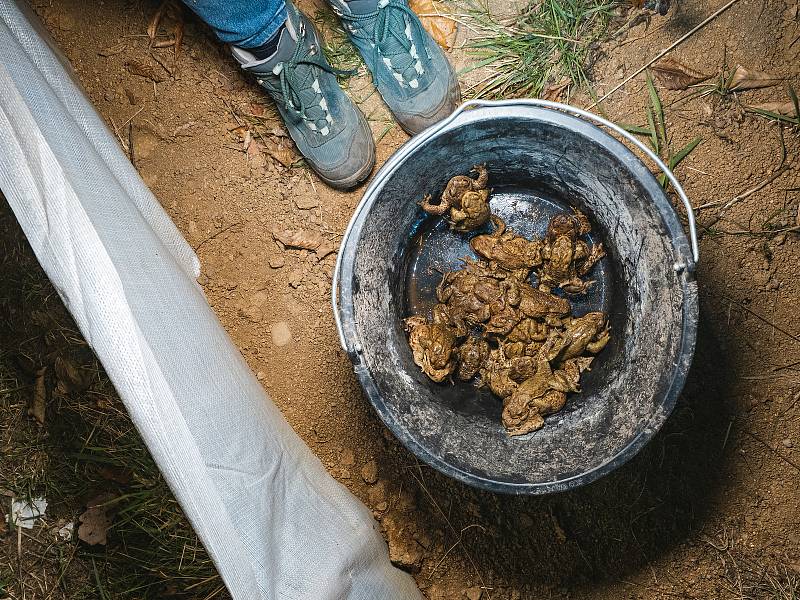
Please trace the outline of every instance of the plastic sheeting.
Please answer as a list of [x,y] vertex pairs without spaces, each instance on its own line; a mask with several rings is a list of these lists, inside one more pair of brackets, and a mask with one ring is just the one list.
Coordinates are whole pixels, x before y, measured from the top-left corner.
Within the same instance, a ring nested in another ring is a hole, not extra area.
[[390,565],[385,544],[368,509],[326,473],[320,462],[294,433],[265,394],[221,326],[194,279],[199,273],[198,259],[133,168],[60,59],[23,9],[7,0],[0,0],[0,185],[46,273],[105,368],[161,470],[235,599],[370,600],[406,600],[421,597],[412,579]]

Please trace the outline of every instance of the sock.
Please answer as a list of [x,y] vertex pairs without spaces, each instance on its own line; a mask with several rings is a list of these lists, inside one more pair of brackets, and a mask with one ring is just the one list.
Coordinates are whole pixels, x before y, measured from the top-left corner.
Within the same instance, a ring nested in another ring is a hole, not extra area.
[[261,60],[268,58],[274,54],[277,49],[280,37],[286,26],[285,23],[263,44],[253,48],[246,48],[245,50],[253,55],[256,59]]

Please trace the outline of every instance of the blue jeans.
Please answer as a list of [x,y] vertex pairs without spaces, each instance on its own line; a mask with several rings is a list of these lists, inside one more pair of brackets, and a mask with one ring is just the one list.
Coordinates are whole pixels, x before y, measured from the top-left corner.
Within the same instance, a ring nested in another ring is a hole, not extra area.
[[252,48],[262,45],[277,31],[287,18],[286,9],[284,0],[183,0],[184,4],[194,12],[210,26],[221,41],[243,48]]

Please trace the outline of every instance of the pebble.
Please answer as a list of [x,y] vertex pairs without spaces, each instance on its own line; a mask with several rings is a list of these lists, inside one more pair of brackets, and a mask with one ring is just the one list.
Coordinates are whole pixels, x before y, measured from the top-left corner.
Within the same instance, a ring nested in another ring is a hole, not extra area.
[[483,592],[482,588],[475,586],[477,587],[472,587],[464,590],[464,596],[469,600],[480,600],[483,596]]
[[288,277],[289,281],[289,285],[294,288],[299,288],[302,283],[304,274],[302,271],[296,271],[291,272]]
[[355,457],[353,451],[349,449],[344,449],[340,454],[340,464],[347,466],[352,466],[355,461]]
[[258,371],[256,375],[257,379],[257,380],[262,381],[266,378],[266,374],[262,371]]
[[783,440],[782,441],[782,445],[787,448],[791,448],[793,447],[793,443],[791,439],[787,438]]
[[260,307],[256,305],[250,305],[240,309],[240,314],[251,321],[256,322],[260,322],[263,317],[263,313]]
[[288,345],[292,339],[291,331],[287,323],[283,321],[272,324],[271,333],[273,345],[280,347]]
[[376,461],[372,460],[366,463],[362,469],[361,473],[364,481],[369,484],[374,484],[378,481],[377,466]]
[[319,203],[318,199],[313,196],[307,195],[309,196],[304,195],[299,197],[295,198],[295,203],[298,209],[305,210],[309,210],[318,207]]
[[285,259],[282,257],[274,257],[269,259],[269,266],[274,269],[279,269],[285,266]]

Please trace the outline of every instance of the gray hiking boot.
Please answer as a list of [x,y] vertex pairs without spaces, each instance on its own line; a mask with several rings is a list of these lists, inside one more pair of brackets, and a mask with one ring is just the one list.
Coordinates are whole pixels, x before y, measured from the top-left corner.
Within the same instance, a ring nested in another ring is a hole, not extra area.
[[376,87],[399,124],[410,134],[415,134],[449,115],[460,102],[460,91],[455,74],[442,50],[422,26],[416,14],[408,8],[406,0],[330,0],[351,40],[359,50],[373,76]]
[[286,26],[280,35],[277,50],[271,57],[259,60],[244,49],[233,47],[231,52],[243,69],[256,75],[258,82],[274,99],[290,134],[303,156],[324,181],[335,188],[346,189],[356,186],[367,178],[375,164],[375,148],[371,132],[364,117],[339,86],[335,75],[336,71],[327,61],[322,52],[318,34],[311,22],[287,1],[287,16]]

